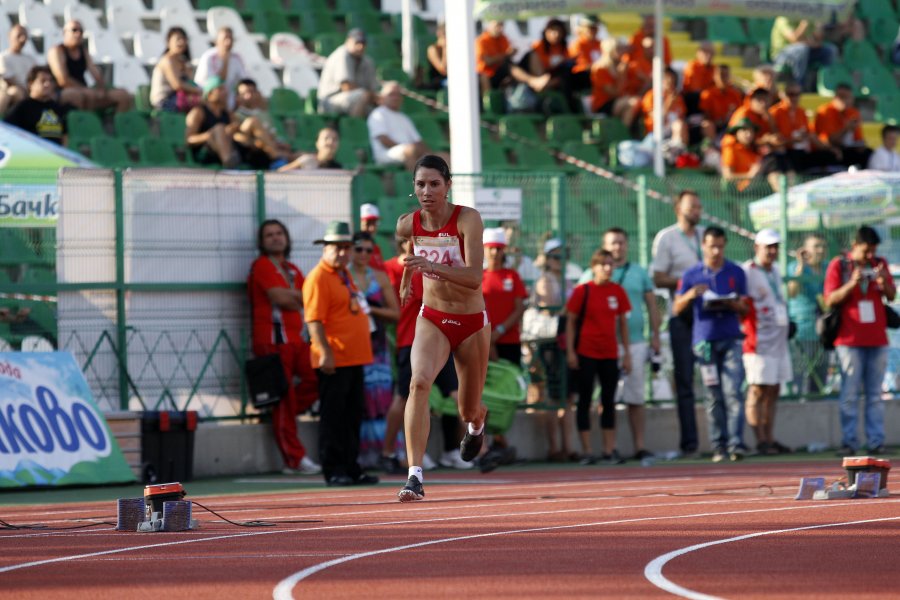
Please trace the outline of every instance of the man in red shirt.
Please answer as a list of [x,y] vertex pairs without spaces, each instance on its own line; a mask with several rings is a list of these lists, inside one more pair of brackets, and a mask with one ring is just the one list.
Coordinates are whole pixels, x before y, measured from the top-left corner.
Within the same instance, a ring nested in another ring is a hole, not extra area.
[[[318,474],[322,469],[306,455],[306,451],[298,436],[296,417],[307,410],[318,398],[317,379],[310,363],[310,348],[301,335],[303,327],[303,311],[302,286],[305,279],[299,268],[288,260],[291,248],[290,236],[285,226],[278,220],[267,220],[259,227],[257,244],[260,255],[253,264],[247,281],[252,314],[252,352],[258,357],[277,353],[280,357],[286,378],[289,383],[287,395],[272,409],[272,423],[276,442],[284,460],[286,474]],[[300,382],[294,385],[296,377]]]
[[840,327],[834,343],[841,372],[841,387],[839,400],[842,435],[842,446],[838,453],[843,456],[854,455],[859,448],[857,437],[858,406],[860,391],[864,398],[864,419],[868,454],[884,454],[884,405],[880,398],[881,386],[887,362],[888,346],[886,311],[884,300],[893,301],[896,295],[896,288],[886,261],[875,254],[881,237],[870,226],[863,226],[858,229],[850,252],[831,261],[826,272],[824,290],[824,302],[827,308],[840,307]]
[[616,335],[616,325],[623,343],[622,370],[628,374],[631,370],[631,359],[629,345],[628,315],[631,305],[625,290],[611,280],[614,261],[610,252],[598,249],[591,258],[592,281],[576,287],[566,306],[566,354],[569,368],[577,371],[578,397],[576,418],[583,454],[581,463],[585,465],[595,464],[596,460],[592,455],[590,439],[590,413],[595,381],[599,379],[601,390],[601,407],[600,425],[603,445],[602,461],[607,464],[620,464],[624,461],[615,449],[615,399],[619,376],[619,341]]
[[365,203],[360,208],[360,230],[369,233],[372,237],[374,250],[370,258],[369,265],[375,269],[384,270],[384,261],[382,253],[376,241],[377,230],[380,220],[380,211],[376,205],[369,203]]

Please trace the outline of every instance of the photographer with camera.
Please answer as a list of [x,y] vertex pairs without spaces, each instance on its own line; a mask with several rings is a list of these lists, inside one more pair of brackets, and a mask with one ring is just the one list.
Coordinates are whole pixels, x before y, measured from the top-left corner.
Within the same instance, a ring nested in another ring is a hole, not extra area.
[[803,395],[825,393],[830,353],[820,343],[815,326],[817,316],[823,312],[823,293],[826,263],[825,258],[827,248],[825,239],[819,233],[811,233],[806,236],[801,247],[797,252],[797,259],[788,264],[787,272],[790,278],[787,283],[788,311],[790,320],[795,323],[797,328],[792,347],[792,360],[794,368],[794,383],[799,394]]
[[842,446],[838,453],[842,456],[854,455],[859,448],[857,436],[858,402],[861,391],[864,398],[864,419],[868,455],[884,454],[884,407],[880,394],[888,356],[887,315],[884,300],[893,301],[896,295],[896,287],[885,260],[875,255],[881,238],[870,226],[863,226],[858,229],[849,253],[833,259],[826,270],[824,293],[826,308],[840,306],[840,326],[834,343],[841,373],[841,387],[839,400],[842,434]]

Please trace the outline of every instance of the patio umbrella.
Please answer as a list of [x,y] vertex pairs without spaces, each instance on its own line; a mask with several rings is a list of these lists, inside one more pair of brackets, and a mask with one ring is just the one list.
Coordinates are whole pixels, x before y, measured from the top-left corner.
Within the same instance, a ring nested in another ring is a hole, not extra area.
[[[791,187],[788,193],[788,228],[793,231],[815,231],[820,229],[880,222],[900,215],[900,173],[863,170],[852,172],[843,172]],[[756,231],[768,227],[778,227],[780,223],[781,207],[781,195],[776,193],[749,204],[750,218]]]

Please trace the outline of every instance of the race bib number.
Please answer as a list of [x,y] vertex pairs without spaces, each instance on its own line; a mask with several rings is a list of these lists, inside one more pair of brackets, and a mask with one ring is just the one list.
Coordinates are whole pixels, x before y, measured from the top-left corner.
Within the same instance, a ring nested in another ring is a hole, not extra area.
[[713,363],[708,365],[701,365],[700,369],[702,381],[705,386],[710,387],[719,385],[719,376],[717,367]]
[[774,313],[775,319],[777,325],[782,327],[787,326],[789,322],[787,310],[785,306],[781,304],[776,305]]
[[[418,256],[422,257],[431,262],[452,267],[465,266],[462,256],[458,237],[448,237],[444,238],[426,237],[416,237],[414,241],[415,252]],[[436,279],[440,276],[427,273],[423,273],[424,276]]]
[[858,304],[859,310],[859,318],[861,323],[866,324],[875,322],[875,314],[874,305],[871,300],[860,300]]

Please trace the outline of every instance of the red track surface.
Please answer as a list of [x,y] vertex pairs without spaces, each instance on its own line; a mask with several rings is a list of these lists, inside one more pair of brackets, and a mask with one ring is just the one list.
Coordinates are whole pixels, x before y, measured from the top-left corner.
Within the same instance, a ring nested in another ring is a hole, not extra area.
[[[409,504],[395,502],[395,486],[277,494],[194,498],[232,520],[317,520],[321,522],[265,528],[238,528],[194,507],[202,527],[194,532],[145,534],[118,532],[104,526],[75,532],[5,531],[0,534],[0,596],[14,598],[154,598],[178,596],[194,598],[304,598],[493,597],[497,598],[562,597],[664,598],[673,596],[745,598],[900,597],[900,496],[879,500],[793,501],[801,475],[819,475],[837,480],[842,474],[833,461],[815,464],[761,464],[497,471],[490,474],[429,473],[426,477],[427,501]],[[11,523],[43,523],[66,528],[82,517],[115,522],[115,503],[0,508],[0,518]],[[691,545],[720,543],[690,550]]]

